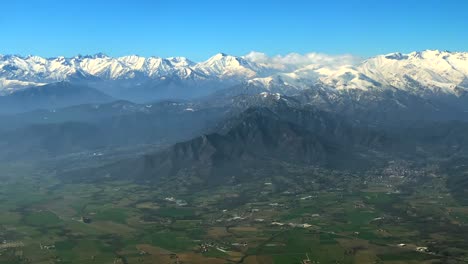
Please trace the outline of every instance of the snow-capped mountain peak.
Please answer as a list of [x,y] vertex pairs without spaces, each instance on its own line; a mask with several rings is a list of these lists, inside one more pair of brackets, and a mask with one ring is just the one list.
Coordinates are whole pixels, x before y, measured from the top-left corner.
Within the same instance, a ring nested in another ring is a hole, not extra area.
[[240,57],[233,56],[222,53],[218,53],[204,62],[202,62],[196,65],[195,68],[196,69],[207,75],[214,75],[221,78],[230,78],[235,77],[246,78],[244,77],[251,78],[257,76],[258,72],[261,70],[259,66]]
[[374,81],[380,83],[384,86],[389,86],[401,89],[427,88],[432,91],[441,89],[445,92],[450,93],[464,81],[468,76],[468,66],[467,53],[463,53],[433,50],[428,50],[420,52],[414,52],[407,54],[395,53],[388,55],[382,55],[374,57],[364,61],[357,69],[360,73]]
[[357,89],[364,90],[396,88],[414,93],[457,93],[464,90],[468,91],[468,53],[433,50],[406,53],[397,52],[377,56],[356,62],[356,59],[349,56],[329,56],[322,54],[292,54],[284,56],[269,57],[262,53],[254,53],[241,57],[218,53],[205,61],[196,63],[184,57],[174,57],[164,58],[133,55],[114,58],[101,53],[90,56],[44,58],[37,56],[0,55],[0,90],[11,91],[25,87],[69,80],[99,80],[106,81],[133,80],[137,82],[175,78],[179,80],[202,81],[210,80],[230,85],[234,85],[243,83],[262,88],[269,91],[293,91],[307,89],[318,84],[335,90]]

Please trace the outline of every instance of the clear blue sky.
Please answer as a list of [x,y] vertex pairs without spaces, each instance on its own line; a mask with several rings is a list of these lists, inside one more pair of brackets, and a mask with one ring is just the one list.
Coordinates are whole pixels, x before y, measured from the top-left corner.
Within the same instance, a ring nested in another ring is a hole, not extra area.
[[324,1],[302,0],[265,1],[247,0],[152,0],[118,0],[113,1],[93,0],[13,0],[0,2],[0,54],[39,55],[49,57],[62,55],[91,54],[102,52],[114,56],[134,54],[145,56],[186,56],[196,61],[205,59],[219,51],[235,55],[243,55],[253,50],[264,52],[271,55],[293,52],[319,52],[331,54],[351,53],[365,57],[395,51],[407,52],[416,50],[433,49],[460,51],[468,51],[468,0],[350,0],[346,1],[328,0]]

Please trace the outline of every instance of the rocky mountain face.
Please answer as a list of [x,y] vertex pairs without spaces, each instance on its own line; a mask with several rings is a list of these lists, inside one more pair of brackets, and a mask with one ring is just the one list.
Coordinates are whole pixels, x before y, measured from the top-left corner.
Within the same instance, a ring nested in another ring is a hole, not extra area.
[[64,172],[65,177],[71,181],[100,181],[112,179],[132,179],[138,182],[157,184],[173,184],[180,187],[196,189],[248,182],[257,179],[279,175],[297,176],[312,173],[315,168],[326,168],[330,170],[347,171],[369,170],[383,166],[388,162],[396,160],[406,160],[417,163],[439,160],[459,159],[468,155],[468,128],[465,122],[419,122],[410,124],[403,124],[399,127],[376,127],[350,120],[344,117],[305,106],[299,107],[279,104],[250,108],[233,117],[221,120],[220,125],[214,131],[170,146],[162,150],[124,159],[101,166]]
[[[247,179],[260,171],[261,175],[291,166],[324,166],[337,167],[353,163],[367,163],[364,158],[371,148],[380,148],[385,142],[381,135],[368,132],[349,136],[345,141],[342,135],[358,130],[344,121],[338,127],[336,119],[331,118],[327,113],[306,110],[307,126],[298,124],[305,120],[295,120],[291,122],[286,112],[294,109],[250,108],[228,122],[222,122],[227,127],[222,131],[206,134],[174,145],[162,151],[113,163],[106,166],[84,171],[73,172],[69,179],[93,180],[100,175],[106,175],[110,178],[124,178],[130,175],[139,181],[161,182],[172,178],[180,180],[184,178],[192,184],[221,184],[234,177],[238,180]],[[368,137],[367,141],[356,138]],[[360,158],[355,153],[363,153]],[[353,142],[343,143],[354,138]]]

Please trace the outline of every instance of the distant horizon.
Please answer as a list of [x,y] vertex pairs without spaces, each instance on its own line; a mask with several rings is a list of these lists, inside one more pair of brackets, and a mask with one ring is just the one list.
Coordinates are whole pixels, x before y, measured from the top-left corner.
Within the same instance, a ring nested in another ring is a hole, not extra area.
[[95,54],[101,52],[113,57],[119,57],[129,54],[138,54],[142,56],[173,57],[184,56],[195,61],[202,61],[219,52],[240,56],[256,49],[269,55],[295,53],[304,54],[313,51],[322,54],[336,55],[349,54],[366,58],[398,51],[404,53],[421,50],[468,50],[468,43],[468,1],[446,0],[428,0],[423,3],[419,1],[396,0],[390,1],[358,0],[305,1],[293,0],[287,2],[259,0],[217,1],[178,2],[163,0],[152,1],[138,0],[118,2],[85,0],[79,1],[67,1],[55,0],[33,1],[18,0],[2,3],[0,22],[2,29],[2,41],[0,45],[0,54],[32,54],[43,57],[72,57],[78,54]]
[[379,56],[396,53],[409,54],[415,52],[434,51],[456,53],[463,53],[468,52],[468,50],[459,50],[437,49],[421,49],[423,50],[401,51],[394,51],[382,53],[375,54],[371,56],[360,56],[356,54],[348,53],[337,54],[333,54],[318,52],[313,51],[304,53],[292,52],[285,54],[267,54],[263,52],[259,51],[251,51],[244,54],[232,54],[224,52],[217,52],[204,59],[200,60],[194,60],[187,56],[169,56],[165,57],[156,55],[151,55],[147,56],[134,53],[125,54],[116,56],[103,52],[98,52],[90,54],[79,53],[71,56],[58,55],[54,56],[44,56],[37,54],[23,54],[1,53],[0,51],[0,56],[14,56],[22,58],[35,57],[40,57],[46,59],[53,59],[62,57],[68,59],[79,57],[90,57],[105,56],[111,58],[120,58],[124,57],[135,56],[145,58],[159,58],[163,59],[174,58],[185,58],[193,62],[197,63],[205,61],[210,59],[218,54],[223,54],[236,57],[243,58],[253,53],[264,54],[270,58],[281,57],[286,57],[292,55],[304,56],[311,55],[320,55],[332,57],[349,56],[359,59],[368,59]]

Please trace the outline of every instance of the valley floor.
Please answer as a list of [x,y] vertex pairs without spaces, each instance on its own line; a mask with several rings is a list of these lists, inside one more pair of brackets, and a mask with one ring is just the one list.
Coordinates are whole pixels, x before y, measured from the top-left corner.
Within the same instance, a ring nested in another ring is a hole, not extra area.
[[[314,177],[290,178],[279,175],[246,184],[227,184],[223,188],[201,190],[194,192],[170,187],[144,185],[118,181],[88,184],[65,184],[58,177],[24,166],[4,165],[2,169],[0,192],[0,263],[221,263],[242,263],[247,264],[282,263],[379,263],[388,264],[411,263],[466,263],[468,259],[468,207],[459,204],[445,187],[445,178],[436,174],[429,168],[418,171],[406,171],[394,164],[389,177],[376,177],[370,172],[366,175],[348,175],[331,171],[316,170]],[[418,190],[406,190],[416,186]]]

